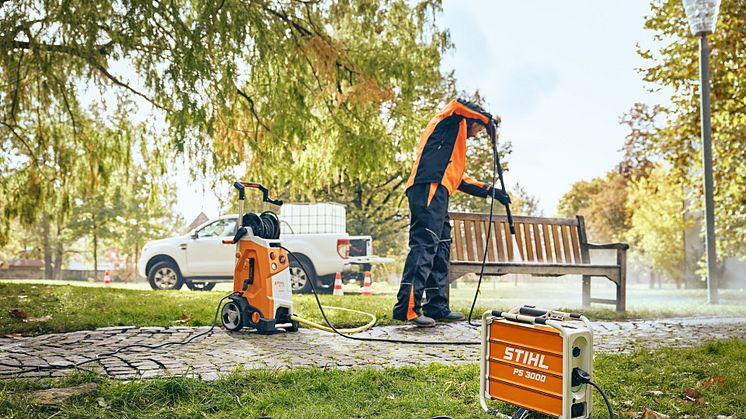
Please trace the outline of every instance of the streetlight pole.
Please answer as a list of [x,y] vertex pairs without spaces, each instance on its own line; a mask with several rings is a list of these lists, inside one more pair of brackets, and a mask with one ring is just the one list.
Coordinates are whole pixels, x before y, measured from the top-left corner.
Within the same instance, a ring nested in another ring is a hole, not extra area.
[[707,35],[714,32],[721,0],[683,0],[684,9],[690,24],[691,32],[700,38],[700,91],[701,127],[704,185],[705,233],[705,244],[707,272],[708,303],[713,304],[718,304],[718,279],[716,269],[716,245],[714,211],[714,188],[712,164],[712,149],[710,103],[709,53]]
[[700,88],[702,153],[703,159],[704,185],[705,233],[705,241],[708,295],[708,303],[713,304],[718,304],[718,279],[716,269],[716,244],[714,210],[714,188],[712,164],[712,145],[711,130],[710,97],[709,52],[708,47],[707,32],[701,32],[700,37]]

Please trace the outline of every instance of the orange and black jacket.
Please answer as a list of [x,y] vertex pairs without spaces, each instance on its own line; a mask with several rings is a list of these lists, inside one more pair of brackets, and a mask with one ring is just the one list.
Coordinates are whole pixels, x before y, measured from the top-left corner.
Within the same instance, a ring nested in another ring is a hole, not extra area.
[[443,185],[448,191],[449,196],[457,189],[468,194],[480,197],[487,197],[491,191],[492,186],[465,175],[466,153],[467,125],[469,120],[486,124],[490,124],[490,117],[480,112],[465,101],[454,99],[431,120],[423,133],[419,142],[417,157],[407,184],[407,190],[414,184],[426,183]]

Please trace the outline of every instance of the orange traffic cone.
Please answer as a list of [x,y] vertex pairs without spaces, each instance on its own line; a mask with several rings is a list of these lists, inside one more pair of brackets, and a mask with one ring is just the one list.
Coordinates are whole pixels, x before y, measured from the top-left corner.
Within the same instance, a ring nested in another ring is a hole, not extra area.
[[342,282],[341,273],[337,272],[335,276],[333,295],[338,296],[343,296],[344,294],[342,287]]
[[111,281],[110,273],[107,269],[107,271],[105,271],[104,280],[104,287],[109,289]]
[[370,272],[366,271],[365,273],[364,271],[364,282],[362,290],[362,296],[372,296],[371,281],[371,276]]

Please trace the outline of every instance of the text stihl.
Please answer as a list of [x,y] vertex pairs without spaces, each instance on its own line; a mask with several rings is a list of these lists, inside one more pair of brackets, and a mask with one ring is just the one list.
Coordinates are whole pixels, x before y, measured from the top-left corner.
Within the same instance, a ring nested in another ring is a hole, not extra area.
[[510,347],[506,347],[503,359],[518,362],[527,365],[546,369],[550,368],[544,363],[545,355],[521,349]]

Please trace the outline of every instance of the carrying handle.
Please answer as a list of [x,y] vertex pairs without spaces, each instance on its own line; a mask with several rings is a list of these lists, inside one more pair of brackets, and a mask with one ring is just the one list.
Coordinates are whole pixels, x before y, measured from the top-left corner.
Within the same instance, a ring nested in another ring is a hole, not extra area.
[[239,200],[245,200],[245,188],[253,188],[257,189],[261,191],[263,195],[263,202],[267,202],[274,205],[281,206],[283,205],[283,201],[269,198],[269,192],[267,188],[261,184],[255,182],[251,182],[235,181],[234,186],[239,192]]
[[570,313],[553,310],[547,310],[528,305],[524,305],[518,309],[519,314],[538,317],[546,316],[548,314],[554,314],[573,319],[579,319],[583,316],[578,313]]

